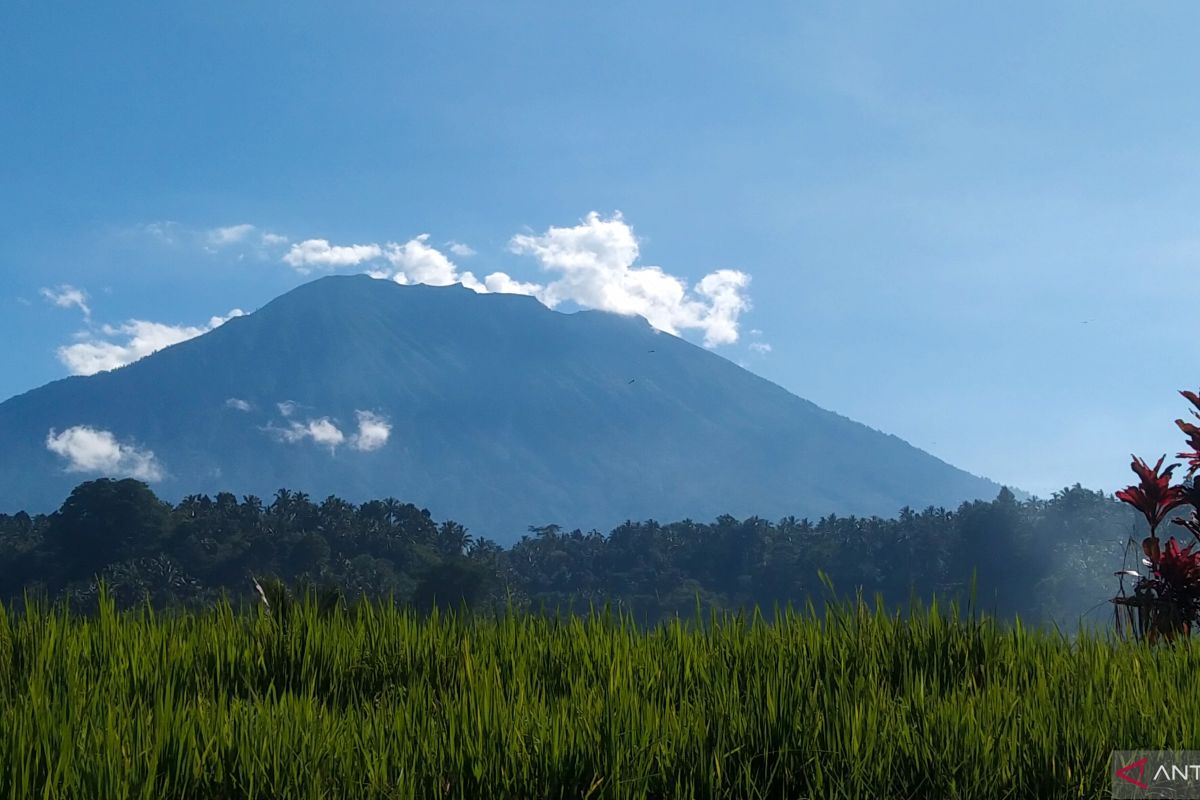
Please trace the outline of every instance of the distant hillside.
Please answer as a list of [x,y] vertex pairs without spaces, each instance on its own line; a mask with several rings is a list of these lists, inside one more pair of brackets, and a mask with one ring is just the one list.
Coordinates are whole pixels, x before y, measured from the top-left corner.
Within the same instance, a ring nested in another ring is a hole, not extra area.
[[[57,381],[0,404],[0,511],[52,511],[79,481],[99,473],[144,475],[164,498],[224,490],[268,497],[281,486],[354,500],[394,496],[465,524],[474,532],[508,543],[535,523],[607,530],[626,519],[710,519],[719,514],[818,517],[832,513],[892,516],[902,507],[957,506],[962,500],[995,498],[1000,485],[957,469],[897,438],[817,407],[713,353],[650,327],[643,319],[599,312],[557,313],[526,296],[475,293],[461,287],[408,286],[356,276],[322,278],[283,295],[258,311],[112,372]],[[109,432],[129,449],[116,459],[78,426]],[[66,466],[89,459],[94,469],[68,473]]]

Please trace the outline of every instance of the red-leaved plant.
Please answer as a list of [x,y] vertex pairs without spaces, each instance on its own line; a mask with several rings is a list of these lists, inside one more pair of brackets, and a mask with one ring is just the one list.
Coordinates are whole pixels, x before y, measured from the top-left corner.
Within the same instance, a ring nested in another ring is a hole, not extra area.
[[[1114,573],[1122,578],[1121,592],[1114,599],[1117,631],[1123,634],[1122,612],[1131,632],[1138,638],[1152,643],[1160,638],[1171,639],[1180,634],[1187,636],[1200,622],[1200,551],[1193,550],[1200,544],[1200,491],[1193,477],[1200,468],[1200,427],[1180,419],[1175,423],[1187,436],[1191,451],[1178,453],[1176,457],[1188,459],[1187,483],[1171,485],[1172,472],[1179,464],[1162,468],[1165,455],[1152,468],[1135,456],[1130,468],[1139,476],[1139,483],[1116,492],[1116,497],[1142,511],[1151,532],[1142,542],[1143,565],[1149,568],[1149,576],[1127,568]],[[1156,531],[1169,512],[1182,505],[1191,505],[1193,509],[1189,519],[1175,518],[1171,522],[1185,527],[1196,540],[1182,548],[1172,535],[1163,549]],[[1200,420],[1200,394],[1184,390],[1180,392],[1195,408],[1190,412]],[[1127,575],[1137,577],[1131,597],[1125,594],[1123,578]]]

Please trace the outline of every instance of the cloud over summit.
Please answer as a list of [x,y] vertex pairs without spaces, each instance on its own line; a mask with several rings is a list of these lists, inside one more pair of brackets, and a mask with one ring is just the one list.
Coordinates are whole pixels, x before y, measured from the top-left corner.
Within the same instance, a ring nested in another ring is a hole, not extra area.
[[730,344],[738,340],[738,317],[751,307],[745,292],[751,277],[737,270],[722,269],[704,276],[690,291],[682,279],[669,274],[657,266],[634,266],[641,252],[635,235],[619,212],[607,219],[592,211],[579,225],[567,228],[551,227],[542,235],[514,235],[510,245],[514,253],[533,255],[545,270],[560,276],[533,293],[551,309],[567,300],[588,308],[624,314],[640,314],[657,328],[676,335],[682,330],[700,330],[707,346]]
[[[574,227],[550,227],[541,235],[521,234],[512,237],[508,248],[515,254],[532,256],[552,279],[543,283],[521,280],[503,272],[492,272],[480,280],[471,271],[461,271],[447,254],[429,244],[430,234],[421,234],[404,243],[334,245],[324,239],[309,239],[293,244],[281,260],[301,272],[365,266],[367,275],[404,284],[450,285],[458,283],[475,291],[532,295],[552,309],[568,301],[585,308],[643,316],[655,327],[673,334],[691,330],[702,332],[706,347],[736,343],[740,315],[752,308],[746,292],[751,276],[738,270],[720,269],[705,275],[694,286],[656,266],[637,266],[641,248],[631,227],[618,212],[606,218],[594,211]],[[448,243],[450,253],[464,257],[475,255],[475,250],[456,242]]]
[[300,272],[306,274],[316,269],[328,269],[353,266],[381,257],[383,252],[379,245],[374,244],[339,246],[331,245],[329,241],[324,239],[309,239],[293,244],[283,257],[283,261]]
[[487,291],[470,271],[459,273],[456,265],[443,253],[428,244],[429,234],[422,234],[401,245],[388,243],[385,250],[385,257],[394,270],[388,277],[400,284],[420,284],[443,286],[459,283],[476,291]]

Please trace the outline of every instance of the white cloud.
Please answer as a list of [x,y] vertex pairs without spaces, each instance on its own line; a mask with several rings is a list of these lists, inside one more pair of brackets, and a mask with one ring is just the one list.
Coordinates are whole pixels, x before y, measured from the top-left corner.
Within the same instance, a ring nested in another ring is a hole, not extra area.
[[698,301],[686,301],[674,310],[675,323],[684,328],[696,328],[704,331],[706,346],[732,343],[738,341],[738,319],[741,313],[751,310],[751,303],[744,293],[750,282],[750,276],[737,270],[721,269],[707,275],[695,286],[696,293],[705,299]]
[[143,237],[155,240],[159,243],[173,248],[198,249],[211,254],[233,250],[239,262],[249,256],[262,260],[273,257],[271,251],[277,253],[279,247],[289,242],[288,237],[277,234],[250,223],[246,223],[210,228],[199,228],[170,221],[163,221],[138,225],[121,231],[121,235]]
[[182,228],[179,223],[172,221],[159,221],[139,226],[136,230],[152,237],[167,245],[173,245],[177,243],[179,234]]
[[[657,266],[634,266],[640,254],[638,240],[619,212],[607,219],[592,211],[579,225],[563,228],[551,227],[541,235],[523,234],[512,237],[510,250],[537,258],[543,270],[557,275],[547,283],[521,281],[503,272],[493,272],[480,280],[470,271],[461,271],[447,255],[429,244],[429,234],[422,234],[402,244],[393,242],[336,246],[324,239],[310,239],[293,244],[281,260],[304,273],[316,268],[360,267],[371,277],[407,284],[449,285],[458,283],[475,291],[532,295],[551,308],[568,301],[583,307],[643,316],[657,329],[675,334],[685,330],[701,331],[706,347],[735,343],[739,338],[739,318],[752,307],[746,292],[751,276],[738,270],[722,269],[709,273],[692,286]],[[465,257],[476,253],[470,247],[451,240],[446,246],[452,254]]]
[[256,226],[247,223],[212,229],[206,232],[206,240],[211,247],[223,247],[244,241],[256,230]]
[[248,412],[252,410],[253,408],[252,404],[245,400],[231,397],[225,401],[225,406],[239,411]]
[[545,289],[541,284],[520,282],[503,272],[496,272],[486,276],[485,285],[489,292],[536,296]]
[[288,428],[284,429],[269,426],[268,428],[283,441],[294,443],[309,439],[319,445],[328,446],[332,450],[344,442],[346,437],[338,427],[326,416],[315,420],[309,419],[304,424],[294,421],[290,422]]
[[772,352],[772,347],[769,343],[759,342],[754,342],[749,345],[749,349],[754,352],[764,354]]
[[309,421],[307,428],[307,435],[311,437],[315,443],[334,447],[342,443],[346,439],[343,434],[328,418],[322,418],[314,421]]
[[[350,266],[377,258],[385,260],[389,266],[378,265],[364,271],[372,278],[390,280],[403,285],[418,284],[441,286],[460,284],[479,293],[487,293],[487,288],[469,271],[460,273],[457,267],[445,254],[428,244],[429,234],[422,234],[402,244],[389,242],[382,246],[376,244],[355,245],[350,248],[328,247],[334,251],[359,248],[364,257]],[[287,262],[300,245],[293,245],[292,251],[283,259]]]
[[[282,428],[270,423],[265,429],[281,441],[289,443],[298,443],[305,440],[310,440],[318,445],[329,447],[331,451],[343,444],[347,444],[353,449],[364,452],[370,452],[382,448],[388,441],[392,427],[385,417],[369,411],[357,410],[355,414],[358,424],[356,432],[348,437],[330,417],[310,418],[302,422],[292,419]],[[300,406],[290,400],[276,404],[283,417],[291,417]]]
[[152,451],[117,442],[112,432],[87,426],[74,426],[59,433],[50,428],[46,441],[46,449],[68,460],[66,471],[95,473],[111,476],[127,476],[151,482],[161,481],[166,474]]
[[724,269],[706,275],[690,291],[683,281],[656,266],[634,267],[640,252],[637,239],[619,212],[606,220],[593,211],[578,225],[568,228],[551,227],[541,236],[521,234],[513,237],[510,246],[513,252],[535,256],[544,270],[558,273],[560,277],[537,291],[538,298],[552,309],[568,299],[582,306],[624,314],[640,314],[657,328],[673,334],[688,329],[701,330],[708,347],[736,342],[738,338],[738,317],[751,306],[745,292],[751,277],[740,271]]
[[61,284],[57,289],[41,288],[40,293],[47,301],[58,307],[63,308],[77,307],[83,312],[85,319],[90,319],[91,312],[87,302],[87,294],[83,290],[67,284]]
[[[354,267],[375,262],[364,273],[374,278],[391,280],[402,285],[419,284],[442,286],[460,284],[479,293],[486,293],[489,288],[470,271],[460,272],[454,262],[444,253],[428,244],[429,234],[421,234],[404,243],[388,242],[382,245],[374,243],[337,246],[324,239],[311,239],[293,244],[282,260],[300,272],[309,273],[313,268],[334,269],[342,267]],[[452,252],[462,253],[465,246],[451,243]]]
[[105,337],[119,337],[124,341],[112,341],[97,337],[93,334],[83,334],[90,337],[76,344],[58,347],[57,354],[59,360],[75,375],[91,375],[123,366],[164,348],[209,332],[232,318],[244,315],[243,310],[235,309],[223,317],[212,317],[206,326],[178,326],[142,320],[130,320],[118,326],[104,325],[100,330]]
[[326,239],[309,239],[292,245],[289,251],[284,255],[282,260],[302,273],[310,272],[313,267],[327,269],[353,266],[381,257],[384,253],[378,244],[371,244],[340,246],[332,246]]
[[359,410],[355,412],[358,422],[358,431],[350,439],[350,446],[358,451],[368,452],[380,449],[387,443],[391,430],[391,425],[387,419],[371,412]]
[[422,234],[403,244],[389,242],[384,248],[384,256],[395,272],[376,269],[367,273],[377,278],[388,278],[400,284],[422,284],[440,286],[459,284],[480,293],[486,293],[486,287],[469,271],[460,273],[457,267],[445,254],[428,244],[429,234]]
[[422,234],[401,245],[389,242],[386,248],[386,258],[397,271],[394,280],[399,283],[411,283],[441,286],[460,282],[455,264],[441,252],[427,244],[430,234]]

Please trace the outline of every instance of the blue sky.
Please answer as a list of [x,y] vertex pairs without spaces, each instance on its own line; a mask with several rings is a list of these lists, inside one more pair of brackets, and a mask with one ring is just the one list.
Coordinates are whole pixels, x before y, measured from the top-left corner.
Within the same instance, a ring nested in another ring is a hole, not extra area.
[[[1076,483],[1110,492],[1130,482],[1129,453],[1152,459],[1184,449],[1173,420],[1188,414],[1178,390],[1200,387],[1187,289],[1200,259],[1200,69],[1193,44],[1200,8],[1192,4],[1045,3],[754,3],[355,3],[57,4],[18,1],[6,10],[0,39],[0,399],[79,370],[207,327],[238,308],[249,312],[296,285],[332,271],[417,275],[443,268],[537,285],[565,310],[593,303],[650,302],[665,325],[824,407],[905,439],[959,467],[1043,495]],[[742,276],[718,298],[697,288],[710,275]]]

